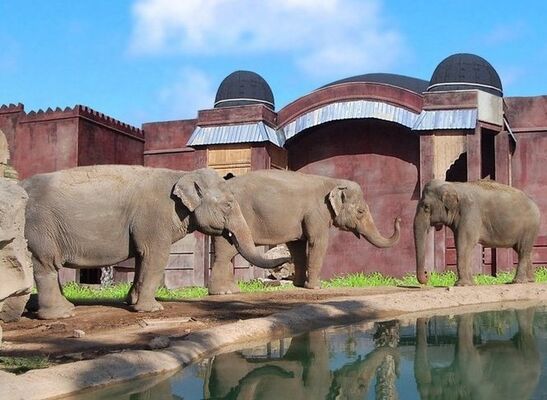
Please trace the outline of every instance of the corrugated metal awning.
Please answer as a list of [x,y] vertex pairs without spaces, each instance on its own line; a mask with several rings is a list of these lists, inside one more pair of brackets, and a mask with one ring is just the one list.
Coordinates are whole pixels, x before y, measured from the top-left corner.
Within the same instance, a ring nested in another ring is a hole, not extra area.
[[295,136],[305,129],[335,120],[370,118],[374,118],[398,123],[412,129],[419,114],[410,111],[406,109],[382,102],[362,100],[350,101],[332,103],[319,108],[302,115],[282,128],[287,140]]
[[413,127],[413,130],[426,130],[449,129],[473,129],[476,127],[477,117],[477,109],[458,109],[456,110],[444,110],[422,111]]
[[278,131],[262,122],[254,122],[243,124],[216,126],[196,127],[187,144],[189,146],[220,144],[247,143],[263,142],[268,141],[282,148],[285,141],[282,132]]

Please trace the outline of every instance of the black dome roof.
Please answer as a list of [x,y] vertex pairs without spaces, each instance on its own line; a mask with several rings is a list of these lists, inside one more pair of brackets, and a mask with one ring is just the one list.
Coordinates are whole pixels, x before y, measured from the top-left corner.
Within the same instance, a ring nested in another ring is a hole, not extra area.
[[272,91],[267,82],[259,75],[250,71],[235,71],[226,77],[221,83],[217,91],[214,106],[216,108],[254,104],[264,104],[273,110],[275,107]]
[[501,81],[499,75],[489,62],[477,55],[464,53],[458,53],[450,56],[443,60],[437,67],[433,73],[428,90],[429,91],[459,90],[468,89],[479,89],[495,95],[501,96],[503,93]]
[[397,74],[383,73],[369,73],[367,74],[359,75],[335,81],[320,88],[332,86],[339,84],[355,82],[361,82],[382,83],[407,89],[417,93],[421,93],[426,91],[429,85],[429,81]]

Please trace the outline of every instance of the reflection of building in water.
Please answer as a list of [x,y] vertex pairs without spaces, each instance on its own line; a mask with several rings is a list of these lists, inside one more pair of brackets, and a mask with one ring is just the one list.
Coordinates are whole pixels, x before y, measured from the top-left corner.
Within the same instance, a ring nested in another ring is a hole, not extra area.
[[[5,133],[12,152],[14,166],[22,178],[38,173],[84,165],[113,163],[132,164],[188,170],[208,166],[223,174],[232,173],[236,175],[259,169],[282,168],[354,180],[363,186],[366,199],[380,232],[390,232],[393,215],[401,215],[404,226],[410,226],[421,189],[431,178],[465,181],[488,177],[523,190],[532,196],[542,211],[541,230],[535,246],[533,263],[547,264],[547,176],[544,172],[547,148],[547,96],[523,97],[503,96],[502,83],[495,69],[483,58],[469,54],[455,54],[443,60],[426,80],[405,76],[381,73],[360,75],[333,82],[311,92],[276,110],[273,91],[260,75],[247,71],[236,71],[220,83],[215,101],[209,109],[197,111],[194,119],[145,123],[137,129],[84,106],[27,113],[22,104],[0,106],[0,128]],[[403,229],[396,252],[376,249],[352,238],[349,232],[333,231],[322,271],[323,278],[355,271],[377,271],[397,276],[411,272],[414,264],[412,229]],[[194,234],[173,245],[165,277],[167,287],[206,284],[212,251],[205,235]],[[426,263],[438,271],[455,267],[455,245],[450,231],[445,229],[434,233],[433,246],[428,250]],[[511,268],[514,263],[512,250],[479,248],[473,255],[476,272],[490,273]],[[98,283],[99,271],[61,269],[61,279]],[[243,279],[264,275],[237,256],[235,263],[235,276]],[[114,280],[132,280],[131,262],[116,266]]]

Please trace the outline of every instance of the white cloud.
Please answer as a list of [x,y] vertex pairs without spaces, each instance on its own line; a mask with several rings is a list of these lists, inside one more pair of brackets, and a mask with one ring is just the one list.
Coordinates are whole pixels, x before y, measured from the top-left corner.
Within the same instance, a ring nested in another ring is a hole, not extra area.
[[403,52],[404,43],[400,33],[388,26],[383,18],[380,0],[264,0],[260,1],[238,0],[137,0],[133,7],[134,25],[130,49],[133,54],[148,54],[181,53],[188,55],[266,55],[272,58],[282,57],[302,68],[305,72],[317,75],[328,75],[335,71],[340,75],[377,70],[392,65]]
[[163,118],[172,119],[196,118],[198,109],[208,109],[213,106],[216,90],[211,79],[203,72],[199,70],[191,68],[186,68],[181,70],[178,76],[174,79],[172,83],[162,89],[158,93],[158,99],[163,111]]

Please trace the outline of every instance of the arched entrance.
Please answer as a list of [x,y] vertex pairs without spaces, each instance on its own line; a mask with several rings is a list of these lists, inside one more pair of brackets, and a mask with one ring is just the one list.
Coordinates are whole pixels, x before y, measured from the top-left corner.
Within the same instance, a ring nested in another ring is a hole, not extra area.
[[371,118],[369,119],[352,119],[329,122],[307,129],[286,143],[289,154],[289,168],[302,172],[353,180],[359,183],[363,189],[364,195],[379,230],[386,236],[390,236],[393,231],[393,219],[397,216],[401,216],[401,240],[395,247],[388,249],[377,249],[363,239],[357,240],[352,233],[331,229],[329,247],[323,268],[323,278],[354,272],[372,272],[379,271],[387,275],[401,276],[414,269],[414,247],[412,233],[412,225],[416,204],[419,198],[419,137],[408,128],[396,123]]

